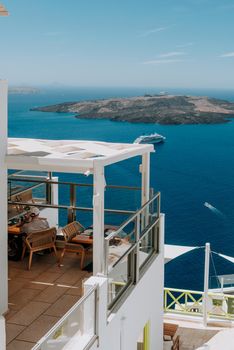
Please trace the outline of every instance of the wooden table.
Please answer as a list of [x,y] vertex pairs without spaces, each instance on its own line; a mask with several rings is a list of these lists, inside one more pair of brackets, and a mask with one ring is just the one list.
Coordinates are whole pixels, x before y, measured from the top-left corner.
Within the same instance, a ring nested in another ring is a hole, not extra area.
[[[80,244],[88,244],[93,245],[93,236],[89,236],[81,233],[82,234],[77,234],[72,240],[72,242]],[[111,230],[116,231],[118,228],[118,226],[111,225],[105,224],[104,227],[104,231],[109,230]],[[92,226],[91,227],[92,229]]]
[[8,257],[10,260],[14,260],[16,261],[20,259],[22,254],[23,245],[23,241],[24,233],[22,232],[20,227],[15,224],[13,225],[8,225]]
[[80,234],[78,235],[76,235],[73,239],[72,237],[72,241],[73,243],[82,244],[86,244],[93,245],[93,237],[88,236]]
[[16,224],[14,225],[8,225],[8,234],[19,235],[21,234],[21,230],[19,226]]

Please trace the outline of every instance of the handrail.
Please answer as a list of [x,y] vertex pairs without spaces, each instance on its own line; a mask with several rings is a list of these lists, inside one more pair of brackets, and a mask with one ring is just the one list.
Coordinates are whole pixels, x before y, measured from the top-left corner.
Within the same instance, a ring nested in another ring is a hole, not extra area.
[[108,241],[114,237],[115,236],[119,234],[123,229],[124,228],[131,222],[140,214],[142,213],[142,211],[154,201],[156,200],[154,199],[160,199],[161,194],[162,193],[158,192],[153,196],[154,197],[149,200],[139,209],[122,224],[118,229],[119,230],[114,231],[111,233],[106,237],[105,238],[106,241]]
[[[30,175],[23,175],[22,174],[22,179],[18,178],[13,175],[9,175],[8,178],[8,180],[12,181],[27,182],[33,182],[48,183],[57,185],[61,184],[62,185],[72,185],[82,187],[93,187],[93,184],[78,183],[74,182],[60,181],[50,180],[49,178],[45,180],[39,178],[38,180],[30,179],[23,179],[24,176],[32,177],[36,177],[38,176]],[[141,190],[141,187],[132,186],[114,185],[106,185],[106,188],[112,188],[116,189],[118,188],[132,190]],[[21,177],[21,176],[17,175],[15,176]]]
[[[68,318],[72,312],[79,308],[85,301],[87,301],[90,296],[94,293],[95,293],[95,316],[94,320],[95,322],[94,329],[96,334],[94,336],[95,339],[91,339],[90,343],[89,341],[90,347],[98,337],[97,330],[97,314],[96,316],[97,310],[97,302],[98,298],[97,297],[98,285],[96,285],[91,288],[88,291],[84,296],[80,298],[78,302],[72,306],[66,314],[48,331],[36,344],[32,349],[33,350],[39,350],[43,349],[41,347],[46,340],[56,332],[64,323]],[[84,347],[84,349],[89,349],[86,347]]]
[[129,247],[129,249],[125,251],[123,255],[112,265],[112,269],[113,268],[118,264],[132,251],[138,246],[138,242],[140,241],[146,237],[147,233],[159,222],[159,218],[152,223],[147,228],[146,232],[144,232],[144,236],[143,234],[139,239],[139,241],[134,243],[133,243],[131,247]]
[[183,292],[181,291],[185,292],[189,292],[195,294],[205,294],[203,293],[205,292],[201,291],[188,290],[182,289],[172,288],[164,287],[164,291],[167,290],[175,292]]
[[[125,297],[139,281],[157,256],[159,251],[160,217],[160,193],[157,193],[119,227],[117,231],[111,232],[105,239],[105,260],[104,273],[108,279],[110,302],[109,300],[108,308],[109,312],[118,307],[125,299]],[[130,228],[131,233],[127,232],[128,236],[134,233],[134,241],[128,246],[123,246],[123,250],[120,249],[121,254],[116,261],[109,264],[110,250],[110,241],[114,236],[118,236],[120,232],[124,230],[129,223],[134,223],[134,229]],[[123,267],[119,269],[115,267],[122,263],[124,263]],[[154,201],[157,206],[151,205]],[[116,283],[112,283],[113,278]]]
[[38,183],[35,185],[33,185],[24,189],[23,189],[19,192],[17,193],[9,194],[8,197],[17,196],[22,194],[30,190],[32,190],[39,187],[43,185],[42,183]]
[[[14,205],[29,206],[33,206],[45,208],[60,209],[68,209],[84,211],[93,211],[93,208],[89,207],[79,207],[67,205],[57,205],[41,203],[30,203],[26,202],[10,201],[9,199],[8,204]],[[135,211],[126,210],[114,209],[104,209],[105,213],[106,212],[121,214],[131,214],[135,212]]]
[[[168,288],[164,287],[164,313],[171,313],[196,316],[204,316],[204,292],[202,291],[185,290],[185,289]],[[234,321],[234,295],[221,293],[217,292],[213,292],[209,289],[208,294],[209,305],[207,311],[207,316],[215,319],[230,320]]]

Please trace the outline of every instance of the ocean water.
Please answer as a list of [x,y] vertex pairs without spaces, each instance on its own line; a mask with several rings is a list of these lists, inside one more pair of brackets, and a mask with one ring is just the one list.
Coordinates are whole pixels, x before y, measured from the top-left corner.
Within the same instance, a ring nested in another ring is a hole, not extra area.
[[[141,95],[147,93],[158,93],[161,89],[100,89],[89,88],[81,89],[50,89],[42,88],[40,94],[30,95],[9,95],[9,137],[47,138],[52,139],[83,139],[119,142],[133,142],[141,133],[150,133],[155,131],[166,136],[166,142],[156,147],[156,151],[151,157],[151,186],[162,194],[162,210],[166,215],[166,243],[173,244],[197,246],[204,246],[205,242],[210,242],[212,250],[221,253],[234,256],[234,122],[215,125],[197,125],[167,126],[151,124],[133,124],[125,122],[115,122],[104,120],[88,120],[77,119],[71,114],[33,112],[29,110],[31,107],[40,106],[68,101],[73,101],[112,97],[123,97]],[[201,288],[204,251],[200,249],[181,258],[174,262],[167,264],[165,283],[169,287]],[[123,162],[108,169],[107,174],[108,184],[117,184],[135,186],[140,185],[140,177],[137,168],[139,164],[139,159],[135,159],[128,162]],[[234,91],[202,90],[170,90],[169,93],[177,93],[199,95],[205,95],[234,101]],[[137,195],[132,199],[129,194],[115,201],[117,194],[107,194],[107,202],[109,207],[133,208],[137,201]],[[234,266],[224,264],[219,261],[215,261],[212,274],[234,273]],[[74,175],[61,175],[61,179],[74,179]],[[60,193],[60,199],[66,201],[66,194]],[[89,182],[88,178],[82,176],[79,180]],[[83,204],[88,204],[88,199],[83,197]],[[89,218],[84,218],[88,224]],[[198,275],[193,275],[196,269]]]

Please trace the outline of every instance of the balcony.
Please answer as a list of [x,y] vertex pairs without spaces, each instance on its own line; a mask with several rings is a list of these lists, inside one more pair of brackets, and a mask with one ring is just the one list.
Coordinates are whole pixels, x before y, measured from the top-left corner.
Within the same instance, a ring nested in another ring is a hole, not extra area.
[[[13,224],[32,206],[37,206],[41,212],[41,216],[49,218],[50,226],[57,227],[57,237],[56,244],[58,249],[63,247],[61,227],[77,219],[86,227],[92,228],[93,234],[93,258],[86,261],[84,271],[80,270],[78,257],[71,254],[65,255],[63,266],[58,267],[53,255],[47,254],[34,256],[31,271],[26,270],[27,258],[22,261],[9,260],[9,311],[6,315],[9,349],[15,346],[22,346],[26,349],[35,345],[36,349],[62,348],[69,347],[76,337],[83,343],[82,348],[87,348],[100,337],[98,324],[108,321],[103,315],[111,319],[119,310],[125,306],[133,292],[143,287],[142,282],[153,264],[160,251],[160,194],[153,195],[149,187],[149,153],[153,148],[149,145],[128,145],[73,141],[59,141],[14,139],[9,142],[7,161],[9,171],[8,184],[8,205],[9,225]],[[141,185],[137,187],[127,186],[122,182],[121,186],[108,184],[108,172],[104,172],[105,167],[110,166],[137,155],[141,160],[136,169],[140,174]],[[128,198],[128,208],[123,206],[122,198]],[[111,225],[112,229],[104,236],[105,227]],[[76,179],[76,181],[64,179],[63,173],[69,174],[69,179]],[[15,245],[11,243],[9,250],[14,258],[12,251]],[[101,318],[96,320],[101,308],[103,308]],[[103,296],[96,299],[96,293]],[[86,322],[89,318],[88,332]],[[115,242],[121,240],[120,246]],[[90,278],[85,282],[81,281]]]
[[[36,344],[35,349],[49,349],[51,344],[56,344],[56,349],[62,344],[61,348],[70,343],[75,335],[88,346],[90,341],[96,339],[96,331],[84,332],[84,317],[88,316],[93,323],[92,330],[96,329],[94,311],[90,312],[90,307],[85,314],[83,304],[89,303],[91,298],[93,307],[97,309],[97,302],[93,300],[97,287],[91,297],[88,292],[83,297],[83,281],[92,276],[90,269],[90,261],[85,261],[89,269],[80,270],[78,258],[72,254],[66,254],[62,266],[58,266],[53,255],[48,254],[34,256],[32,270],[27,272],[27,258],[22,261],[9,261],[9,311],[6,316],[7,322],[7,335],[8,349],[23,346],[26,350]],[[104,209],[105,217],[117,224],[115,230],[105,238],[104,252],[105,271],[104,275],[107,279],[107,306],[109,315],[120,307],[134,288],[157,255],[159,250],[160,194],[156,194],[144,205],[138,210]],[[58,227],[57,247],[61,248],[63,244],[60,231],[59,222],[66,223],[74,220],[78,217],[88,221],[93,218],[93,207],[78,206],[76,198],[82,201],[81,190],[85,199],[93,192],[93,185],[84,183],[70,183],[57,180],[49,173],[35,173],[21,171],[9,174],[8,183],[9,222],[14,223],[23,215],[27,207],[36,206],[41,209],[41,216],[46,216]],[[113,197],[113,193],[119,192],[128,196],[127,192],[139,199],[142,188],[108,185],[106,189],[106,196]],[[64,330],[64,324],[74,324],[74,318],[79,321],[74,329],[74,333],[63,331],[63,338],[61,338],[61,326]],[[66,203],[58,204],[58,192],[67,192]],[[121,245],[121,249],[112,242],[122,236],[126,243]],[[58,339],[58,344],[53,338]]]

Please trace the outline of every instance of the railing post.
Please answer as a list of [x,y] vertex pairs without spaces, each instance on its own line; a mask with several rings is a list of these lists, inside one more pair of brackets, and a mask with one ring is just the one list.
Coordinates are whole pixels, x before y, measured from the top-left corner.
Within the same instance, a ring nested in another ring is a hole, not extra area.
[[74,221],[74,211],[73,207],[68,207],[67,212],[67,223],[70,223]]
[[[76,186],[73,184],[71,184],[70,187],[70,207],[75,207],[76,205]],[[76,213],[73,209],[73,221],[77,220],[76,219]]]
[[185,294],[185,308],[187,312],[188,297],[188,295],[186,291]]
[[157,216],[160,217],[161,207],[161,194],[159,191],[157,198]]
[[210,252],[210,243],[206,243],[205,248],[205,260],[204,279],[204,285],[203,304],[203,324],[206,328],[207,324],[207,309],[208,297],[209,279],[209,270]]
[[48,204],[52,204],[52,190],[51,186],[52,186],[50,182],[48,181],[46,184],[46,203]]
[[[95,330],[94,331],[96,336],[98,337],[98,333],[99,325],[99,285],[97,285],[95,291],[95,306],[94,304],[95,312],[95,322],[94,326]],[[98,342],[99,342],[99,338],[98,338]]]
[[167,307],[167,291],[164,287],[164,311],[166,311]]
[[108,276],[108,265],[109,249],[109,240],[105,239],[104,242],[104,274],[107,278]]
[[137,245],[136,246],[135,255],[134,272],[134,281],[136,284],[139,280],[139,260],[140,244],[140,240],[139,242],[140,236],[140,212],[136,217],[136,230],[135,237]]

